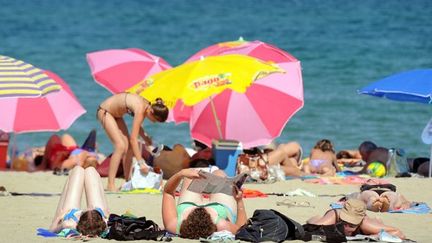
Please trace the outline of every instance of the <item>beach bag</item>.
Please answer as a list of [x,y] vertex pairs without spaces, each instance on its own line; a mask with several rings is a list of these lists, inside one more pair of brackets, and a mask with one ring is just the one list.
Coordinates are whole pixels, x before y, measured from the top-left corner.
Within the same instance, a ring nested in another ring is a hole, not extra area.
[[247,223],[240,228],[235,235],[235,239],[244,241],[255,242],[271,241],[276,242],[282,242],[286,240],[291,240],[302,239],[304,236],[303,228],[299,223],[287,217],[279,212],[275,210],[267,209],[261,209],[259,210],[255,210],[253,216],[248,219]]
[[110,214],[108,222],[109,231],[106,237],[108,239],[112,239],[121,241],[134,240],[161,240],[164,235],[165,235],[166,231],[160,229],[158,225],[152,220],[148,220],[144,217],[134,218],[125,216],[121,216],[114,214]]
[[389,150],[389,159],[386,164],[387,172],[387,176],[391,176],[402,177],[407,174],[409,175],[409,166],[405,155],[405,151],[403,149],[399,148],[392,148],[390,149]]
[[302,225],[302,226],[304,230],[304,235],[302,239],[301,240],[305,241],[309,241],[313,240],[316,241],[320,241],[332,243],[347,242],[346,235],[345,237],[343,226],[342,224],[324,225],[306,224]]
[[160,173],[156,173],[155,171],[151,170],[146,174],[141,173],[139,164],[135,158],[133,158],[133,172],[131,178],[131,180],[121,187],[126,190],[128,189],[142,189],[147,188],[160,189],[163,179],[163,174],[161,170]]
[[240,154],[237,159],[237,165],[236,174],[247,173],[251,176],[249,177],[254,180],[259,182],[261,181],[265,181],[269,178],[268,163],[268,162],[264,160],[262,154],[249,154],[243,153],[245,154]]

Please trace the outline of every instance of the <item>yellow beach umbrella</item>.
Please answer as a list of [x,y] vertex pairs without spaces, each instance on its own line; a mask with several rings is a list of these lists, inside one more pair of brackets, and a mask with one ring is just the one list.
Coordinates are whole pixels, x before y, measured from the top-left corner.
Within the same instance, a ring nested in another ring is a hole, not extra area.
[[28,63],[9,57],[0,55],[0,98],[23,97],[36,97],[43,96],[49,93],[58,91],[62,88],[56,81],[51,78],[40,69]]
[[147,79],[135,85],[127,91],[133,93],[138,93],[151,102],[159,97],[163,99],[165,103],[169,108],[173,108],[176,103],[179,99],[187,106],[193,105],[213,95],[221,92],[226,89],[230,89],[243,94],[249,86],[257,79],[261,78],[275,72],[285,72],[275,64],[266,63],[254,58],[243,55],[225,55],[223,56],[214,56],[208,57],[192,62],[186,63],[171,69],[166,70],[151,76]]

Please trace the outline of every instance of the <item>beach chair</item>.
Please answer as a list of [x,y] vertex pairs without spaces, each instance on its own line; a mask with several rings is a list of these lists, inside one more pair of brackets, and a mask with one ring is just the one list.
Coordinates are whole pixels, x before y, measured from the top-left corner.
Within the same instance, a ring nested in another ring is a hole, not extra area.
[[242,145],[240,142],[233,140],[213,140],[212,145],[212,152],[214,160],[217,167],[222,170],[226,173],[228,177],[232,177],[236,175],[236,171],[237,161],[238,156],[242,151]]

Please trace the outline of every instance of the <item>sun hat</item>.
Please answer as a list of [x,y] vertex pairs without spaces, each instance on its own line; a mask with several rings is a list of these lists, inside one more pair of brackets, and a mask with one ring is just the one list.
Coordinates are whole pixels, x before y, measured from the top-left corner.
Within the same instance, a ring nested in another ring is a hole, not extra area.
[[366,216],[366,206],[364,202],[360,200],[356,199],[350,199],[345,202],[345,203],[340,213],[340,217],[343,221],[356,225],[360,224],[365,216]]

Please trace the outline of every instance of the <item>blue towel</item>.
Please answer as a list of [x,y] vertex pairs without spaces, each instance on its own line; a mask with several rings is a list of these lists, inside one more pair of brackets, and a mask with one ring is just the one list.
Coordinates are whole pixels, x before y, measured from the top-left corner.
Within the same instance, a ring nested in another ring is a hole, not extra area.
[[59,236],[55,233],[48,230],[49,229],[38,228],[37,230],[37,234],[38,236],[47,237],[57,237]]
[[413,203],[410,208],[402,210],[393,210],[388,212],[393,213],[400,213],[417,214],[427,214],[431,212],[431,208],[425,203]]
[[[417,214],[427,214],[431,212],[431,210],[429,206],[425,203],[413,203],[411,207],[412,208],[410,208],[403,210],[395,210],[387,211],[390,213],[398,213]],[[333,209],[339,209],[343,208],[343,204],[337,203],[331,203],[330,206]]]
[[354,172],[349,170],[345,170],[343,171],[335,173],[339,176],[347,176],[358,175]]
[[335,203],[331,203],[330,206],[332,209],[342,209],[343,208],[343,204],[337,202]]
[[306,175],[304,176],[286,176],[285,179],[288,180],[295,179],[299,179],[303,180],[312,179],[319,178],[319,176],[315,175]]
[[67,238],[70,237],[79,236],[80,234],[79,232],[74,229],[64,229],[58,233],[55,233],[48,230],[49,229],[38,228],[37,231],[37,235],[40,236],[47,238],[56,237],[63,237]]

